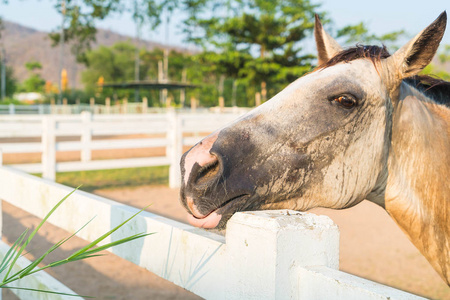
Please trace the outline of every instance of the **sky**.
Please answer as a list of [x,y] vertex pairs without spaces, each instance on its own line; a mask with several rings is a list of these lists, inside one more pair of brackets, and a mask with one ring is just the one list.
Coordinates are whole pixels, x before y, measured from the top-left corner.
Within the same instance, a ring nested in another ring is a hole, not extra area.
[[[450,0],[430,0],[426,1],[420,0],[378,0],[374,1],[362,0],[326,0],[318,1],[312,0],[313,3],[322,3],[321,9],[327,12],[334,23],[334,28],[338,28],[363,21],[368,25],[370,31],[379,34],[404,29],[412,36],[419,32],[432,22],[442,11],[447,10],[450,14]],[[6,20],[15,22],[38,30],[47,31],[55,30],[60,24],[61,18],[53,6],[56,0],[9,0],[7,5],[0,0],[0,16]],[[187,46],[183,41],[181,30],[175,21],[169,27],[168,39],[166,38],[165,25],[154,31],[143,29],[142,38],[178,46]],[[98,27],[111,30],[122,34],[135,36],[135,28],[130,14],[126,13],[121,15],[116,15],[98,23]],[[450,44],[450,29],[448,29],[441,44]],[[172,18],[177,20],[177,15]]]

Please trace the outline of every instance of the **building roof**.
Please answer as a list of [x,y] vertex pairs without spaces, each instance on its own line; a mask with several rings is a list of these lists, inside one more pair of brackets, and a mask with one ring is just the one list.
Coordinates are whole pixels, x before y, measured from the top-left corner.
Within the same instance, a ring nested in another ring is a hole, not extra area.
[[106,87],[110,87],[118,89],[134,89],[138,88],[147,89],[175,89],[196,88],[201,86],[188,83],[176,82],[168,82],[146,81],[136,81],[134,82],[112,83],[106,83],[101,86]]

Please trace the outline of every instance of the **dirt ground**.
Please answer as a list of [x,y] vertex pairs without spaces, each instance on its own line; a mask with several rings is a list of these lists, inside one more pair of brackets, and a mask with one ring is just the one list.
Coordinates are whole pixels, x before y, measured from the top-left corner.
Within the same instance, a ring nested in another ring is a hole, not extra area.
[[[433,299],[450,299],[450,290],[422,256],[385,212],[380,208],[368,202],[364,202],[350,209],[339,211],[316,209],[313,213],[329,215],[338,225],[341,231],[340,270]],[[59,267],[50,271],[51,275],[61,281],[79,294],[93,296],[99,299],[198,299],[198,297],[118,257],[109,254],[104,257],[97,258],[66,266]],[[98,190],[94,193],[137,207],[142,207],[151,203],[150,211],[185,222],[187,217],[178,201],[178,190],[162,186],[140,186],[142,187]],[[36,226],[38,219],[4,202],[4,237],[9,243],[26,228]],[[31,259],[67,234],[62,230],[47,224],[41,232],[38,239],[31,252]],[[81,247],[86,243],[80,239],[76,239],[56,253],[55,260]],[[12,294],[4,292],[4,299],[16,299]]]

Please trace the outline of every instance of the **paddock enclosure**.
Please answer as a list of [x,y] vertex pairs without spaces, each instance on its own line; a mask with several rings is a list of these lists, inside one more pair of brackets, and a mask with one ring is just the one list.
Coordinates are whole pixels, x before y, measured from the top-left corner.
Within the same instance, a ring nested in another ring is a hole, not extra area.
[[[112,241],[137,232],[155,232],[155,234],[127,245],[113,248],[112,252],[206,299],[340,299],[424,299],[419,297],[338,271],[339,259],[339,229],[328,217],[292,211],[283,210],[239,213],[230,220],[225,237],[153,214],[143,212],[111,237]],[[91,225],[78,233],[81,238],[91,241],[132,215],[139,210],[101,197],[78,191],[72,195],[70,200],[50,218],[49,222],[70,232],[74,232],[95,216]],[[60,199],[70,192],[71,188],[3,166],[0,170],[0,178],[5,187],[1,189],[0,198],[41,218]],[[67,292],[67,288],[61,283],[36,278],[22,281],[24,285],[32,285],[35,279],[38,285]]]
[[[192,146],[207,134],[237,118],[242,113],[216,114],[200,113],[195,114],[170,112],[155,114],[98,115],[85,112],[78,115],[9,115],[0,117],[0,148],[5,157],[4,164],[10,164],[6,155],[19,153],[23,156],[29,154],[29,160],[34,161],[37,157],[38,162],[25,163],[21,160],[17,161],[17,155],[11,158],[12,166],[21,170],[32,173],[42,173],[44,178],[55,179],[55,172],[125,168],[170,165],[170,186],[175,187],[179,185],[179,158],[186,147]],[[148,149],[147,153],[142,157],[107,159],[93,159],[92,155],[93,151],[120,151],[124,149]],[[71,161],[57,162],[57,156],[58,152],[75,152],[80,154]]]
[[[111,237],[111,241],[140,232],[155,232],[150,237],[111,249],[112,253],[126,260],[206,299],[425,299],[408,293],[339,271],[339,229],[327,216],[281,210],[238,213],[229,221],[225,236],[201,229],[149,212],[143,212]],[[163,165],[170,165],[170,185],[176,188],[179,181],[179,158],[184,149],[194,144],[207,134],[239,117],[243,113],[180,113],[168,111],[156,114],[100,115],[85,112],[80,115],[9,115],[0,117],[0,147],[3,154],[3,165],[0,169],[0,199],[41,218],[62,198],[73,189],[54,182],[55,172]],[[77,190],[48,222],[73,234],[89,220],[95,217],[91,224],[76,235],[90,242],[135,213],[139,209],[106,198]],[[21,281],[20,286],[46,288],[62,292],[71,292],[65,284],[44,273]],[[139,153],[137,157],[106,157],[99,151],[106,150],[120,152],[124,149],[153,149],[147,153]],[[30,294],[24,291],[13,291],[22,299],[47,299],[45,295]],[[14,161],[12,154],[29,154],[28,161]],[[2,243],[0,250],[3,256],[9,247]],[[42,173],[44,178],[39,178],[25,172]],[[64,152],[71,157],[69,161],[62,159]],[[70,299],[62,295],[50,299]]]

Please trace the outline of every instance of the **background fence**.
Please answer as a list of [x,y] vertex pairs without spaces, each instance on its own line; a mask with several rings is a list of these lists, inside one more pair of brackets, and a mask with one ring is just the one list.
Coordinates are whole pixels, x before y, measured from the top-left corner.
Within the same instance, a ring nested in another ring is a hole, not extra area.
[[[113,253],[142,267],[206,299],[336,299],[392,300],[397,299],[414,300],[423,298],[338,271],[339,257],[339,229],[328,217],[293,211],[282,210],[239,213],[235,214],[228,223],[225,237],[144,211],[132,220],[130,224],[114,233],[105,243],[141,232],[154,232],[158,233],[112,249]],[[81,191],[77,191],[50,217],[49,222],[72,233],[76,231],[95,216],[93,221],[76,235],[91,242],[138,211],[138,209]],[[70,192],[71,188],[6,167],[0,167],[0,198],[28,212],[41,218],[61,199]],[[38,278],[28,282],[32,288],[48,286],[41,281],[46,279]],[[39,294],[22,293],[21,299],[38,299]],[[55,284],[54,280],[50,283],[58,291],[68,292],[62,283]]]
[[[173,110],[163,114],[115,115],[94,115],[88,112],[84,112],[78,115],[20,115],[0,116],[0,150],[5,154],[41,153],[41,162],[11,165],[14,167],[30,173],[42,173],[44,178],[54,180],[56,172],[126,168],[170,165],[169,183],[172,188],[180,185],[179,161],[185,147],[193,145],[209,133],[239,117],[239,113],[220,114],[208,113],[179,113]],[[138,149],[141,148],[164,148],[166,153],[161,156],[92,160],[92,151],[100,150]],[[58,162],[55,155],[60,151],[77,151],[81,152],[79,161]]]
[[[6,105],[0,105],[0,115],[17,115],[36,114],[40,115],[47,114],[79,114],[85,111],[95,114],[130,114],[163,113],[174,109],[175,108],[148,107],[146,101],[137,103],[130,103],[126,101],[125,102],[112,105],[108,103],[104,105],[100,104],[94,104],[56,105],[47,104],[27,105],[16,105],[12,104]],[[240,113],[249,111],[250,108],[240,107],[218,107],[206,108],[196,107],[195,109],[177,108],[177,111],[185,113],[191,112],[196,113],[220,112],[221,113]]]

